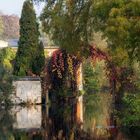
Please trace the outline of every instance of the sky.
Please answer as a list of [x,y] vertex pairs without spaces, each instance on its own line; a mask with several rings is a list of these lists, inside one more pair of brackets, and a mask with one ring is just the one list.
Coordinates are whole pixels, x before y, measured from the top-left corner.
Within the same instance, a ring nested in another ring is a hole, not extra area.
[[[15,14],[19,16],[20,17],[21,16],[21,12],[24,0],[0,0],[0,11],[5,14],[12,15],[10,14]],[[42,6],[36,6],[35,8],[37,12],[38,16],[41,11]]]

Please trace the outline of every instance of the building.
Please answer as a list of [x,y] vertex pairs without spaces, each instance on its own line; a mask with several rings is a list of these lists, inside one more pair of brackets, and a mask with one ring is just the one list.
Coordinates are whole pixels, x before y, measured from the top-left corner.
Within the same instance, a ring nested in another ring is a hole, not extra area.
[[[45,54],[46,57],[50,57],[55,50],[59,49],[60,48],[54,45],[49,45],[48,40],[47,39],[43,39],[42,37],[41,41],[43,42]],[[16,39],[9,39],[7,42],[7,48],[8,46],[12,48],[16,51],[17,51],[18,47],[18,41],[20,40]]]
[[3,40],[0,40],[0,49],[3,48],[9,47],[8,46],[8,42]]
[[0,48],[4,48],[8,47],[8,46],[13,48],[13,47],[17,48],[18,46],[18,39],[9,39],[5,41],[4,40],[0,40]]
[[19,39],[10,39],[6,42],[8,42],[8,46],[13,47],[18,47],[18,43]]

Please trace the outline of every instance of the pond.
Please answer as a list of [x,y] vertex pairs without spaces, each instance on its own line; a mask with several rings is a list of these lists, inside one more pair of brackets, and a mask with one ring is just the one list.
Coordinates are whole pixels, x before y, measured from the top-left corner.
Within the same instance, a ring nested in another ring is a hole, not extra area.
[[[49,105],[45,105],[27,106],[14,106],[10,108],[1,107],[0,112],[0,140],[133,140],[130,137],[121,131],[120,127],[115,124],[113,112],[112,107],[112,99],[111,95],[106,93],[98,94],[92,95],[85,97],[83,103],[79,102],[78,104],[76,99],[67,99],[66,101],[62,101],[58,103],[53,103]],[[134,138],[138,140],[140,138]]]

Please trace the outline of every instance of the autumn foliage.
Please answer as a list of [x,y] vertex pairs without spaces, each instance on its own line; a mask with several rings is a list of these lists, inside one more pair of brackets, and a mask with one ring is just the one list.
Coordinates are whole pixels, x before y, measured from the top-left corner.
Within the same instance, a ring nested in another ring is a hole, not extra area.
[[[58,50],[53,53],[51,60],[49,64],[49,70],[51,77],[51,81],[54,88],[59,88],[65,85],[66,83],[66,81],[70,81],[71,88],[74,90],[78,89],[77,88],[77,82],[76,84],[77,78],[76,71],[78,70],[79,66],[82,61],[77,57],[74,55],[68,54],[66,51],[62,50]],[[115,92],[119,91],[119,88],[122,87],[129,90],[134,89],[134,85],[132,81],[132,79],[134,79],[133,71],[128,68],[124,67],[117,67],[113,62],[110,55],[105,52],[102,51],[94,45],[90,45],[89,48],[89,57],[92,61],[93,65],[98,61],[104,60],[106,65],[105,70],[106,68],[106,74],[110,84],[110,86],[111,94],[114,90]]]
[[[53,88],[60,88],[66,84],[66,81],[69,81],[69,86],[74,90],[78,89],[77,88],[76,79],[76,75],[77,69],[78,69],[81,62],[75,55],[71,55],[66,52],[67,51],[62,50],[58,50],[54,52],[50,61],[49,66],[49,70],[51,78],[51,83],[52,81]],[[68,82],[67,85],[68,87]]]

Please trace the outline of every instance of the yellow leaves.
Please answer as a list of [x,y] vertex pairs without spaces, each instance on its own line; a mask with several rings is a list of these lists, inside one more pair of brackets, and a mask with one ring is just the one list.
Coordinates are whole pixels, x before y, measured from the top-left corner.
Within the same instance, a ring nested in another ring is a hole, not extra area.
[[53,74],[55,72],[57,72],[58,77],[61,79],[62,78],[62,74],[60,69],[55,67],[56,68],[52,69]]
[[114,62],[119,66],[127,66],[128,65],[129,57],[127,51],[121,47],[118,46],[115,50],[111,52],[111,55]]
[[12,65],[9,60],[5,59],[4,58],[3,63],[5,68],[10,70],[11,68],[12,70]]
[[57,73],[59,78],[62,79],[62,74],[60,70],[58,69],[57,68]]
[[58,69],[54,68],[56,69],[52,69],[52,72],[54,72]]
[[70,74],[73,75],[73,65],[72,62],[73,64],[72,59],[69,55],[68,53],[67,57],[68,69]]
[[110,13],[109,14],[110,17],[115,17],[120,15],[121,13],[120,9],[116,8],[112,8]]
[[120,43],[120,45],[125,43],[129,36],[129,30],[131,30],[131,25],[129,21],[130,20],[126,18],[128,17],[121,16],[123,17],[120,16],[118,16],[114,18],[110,17],[108,20],[107,24],[106,33],[109,39],[110,40],[114,43],[116,44],[117,42],[118,46]]

